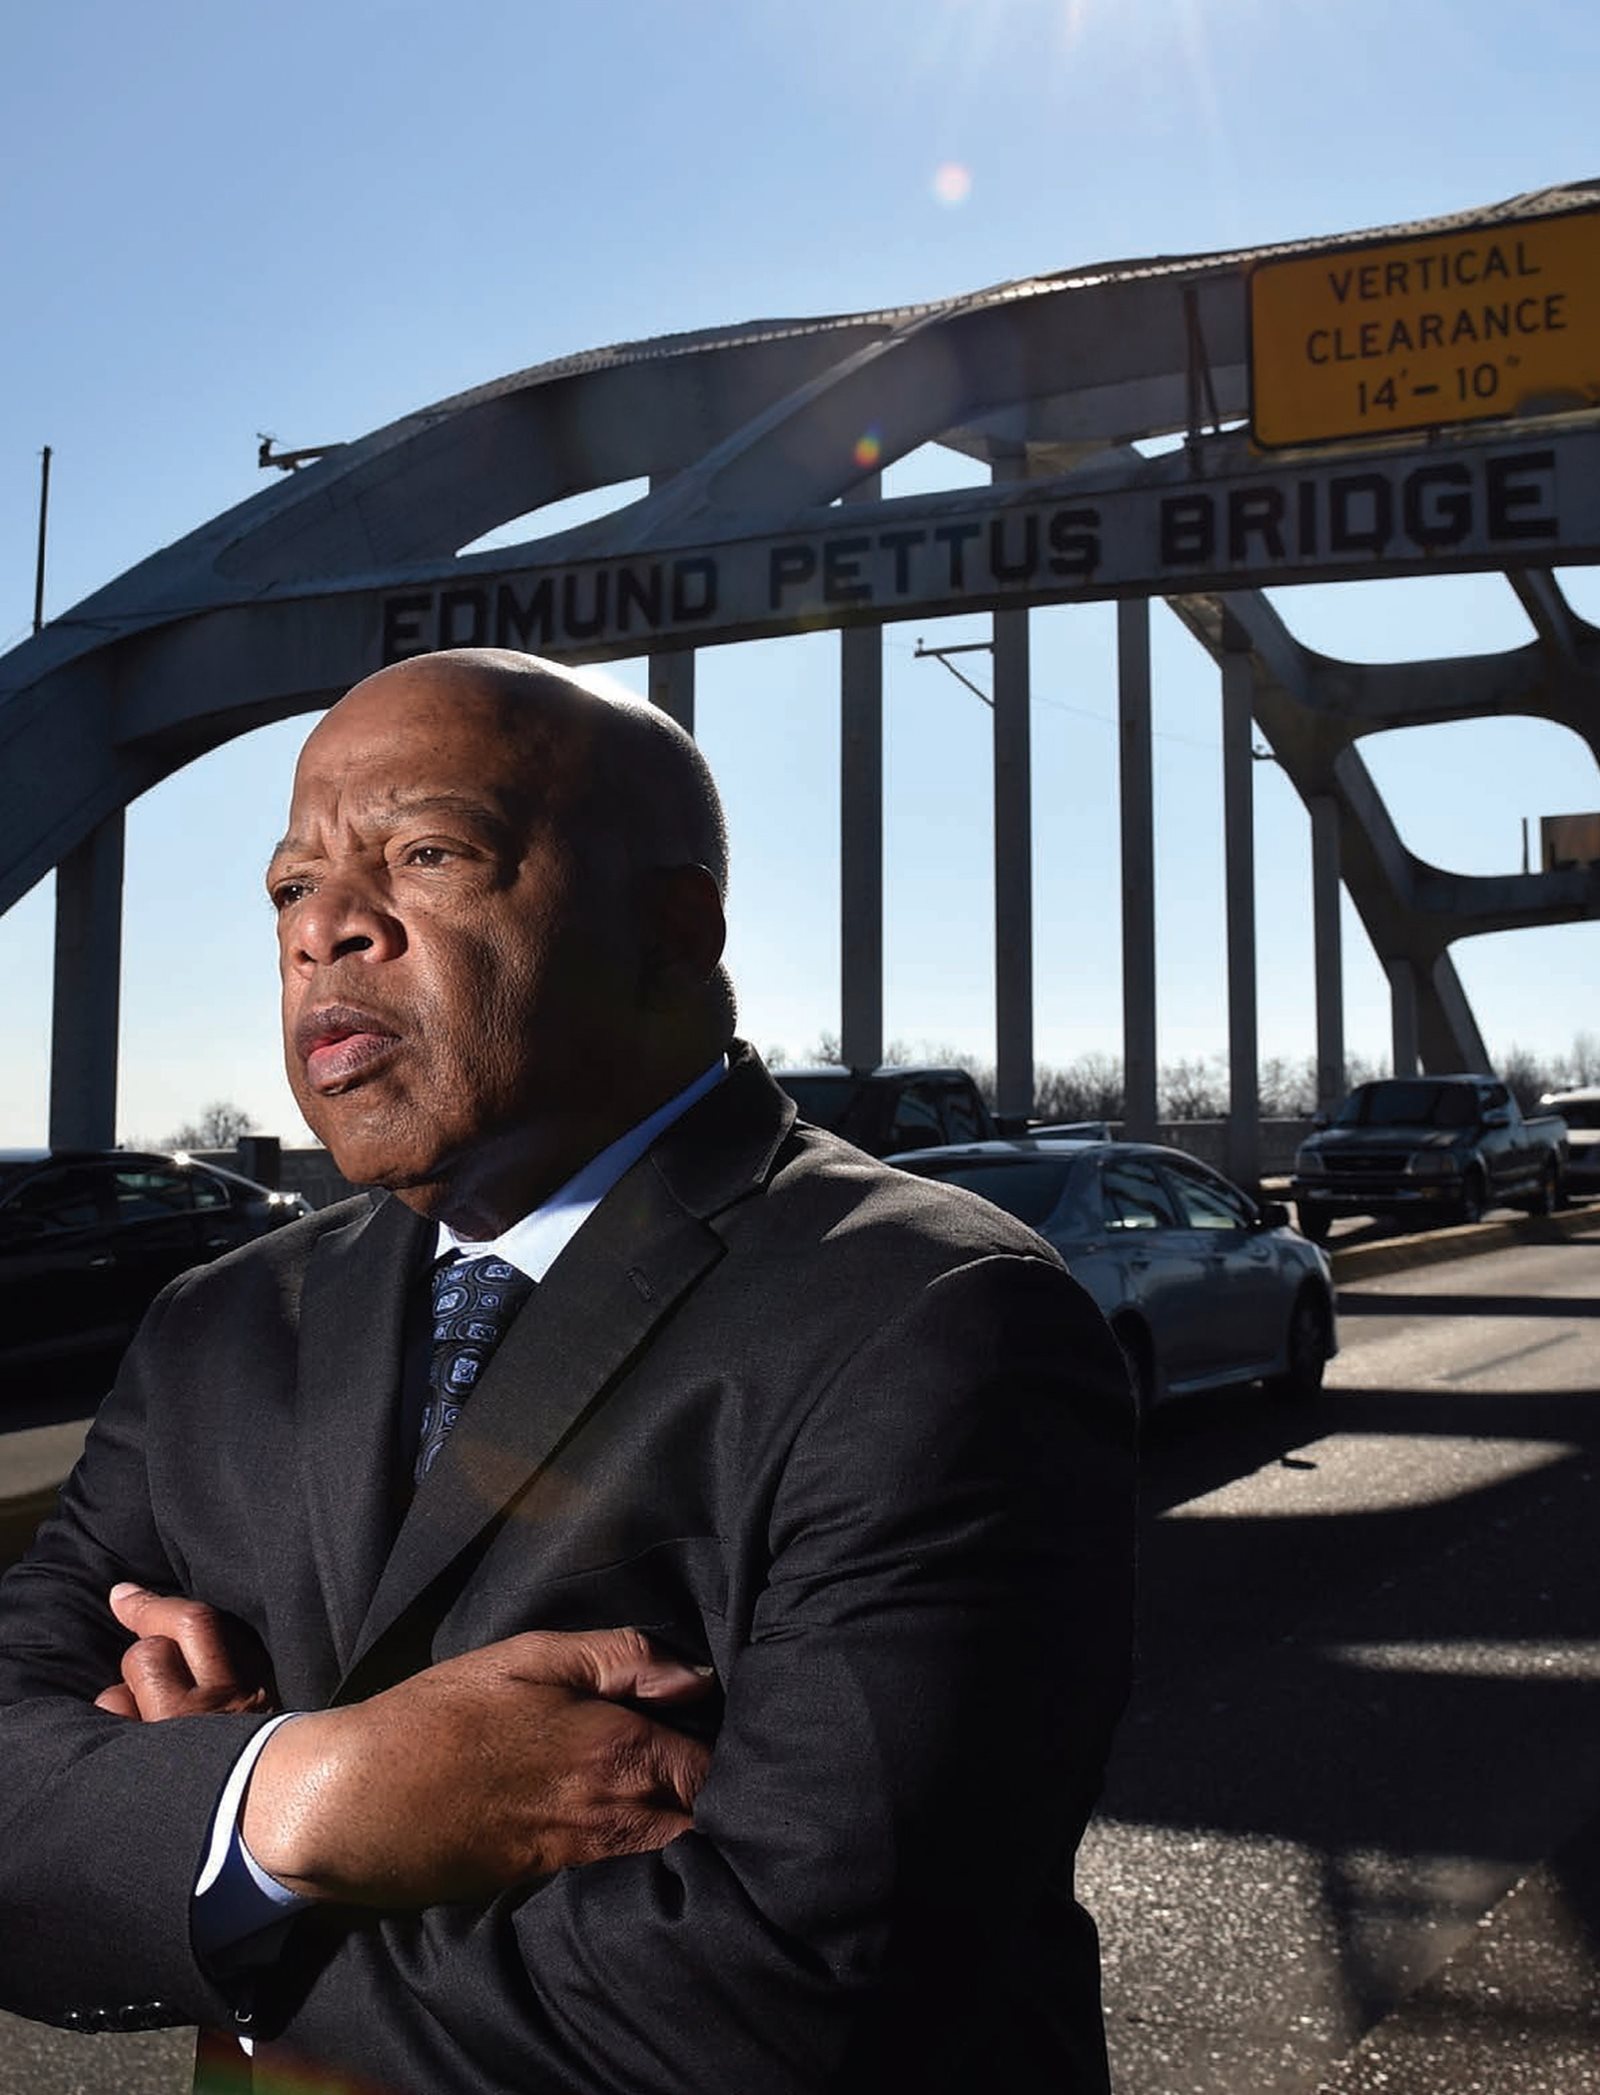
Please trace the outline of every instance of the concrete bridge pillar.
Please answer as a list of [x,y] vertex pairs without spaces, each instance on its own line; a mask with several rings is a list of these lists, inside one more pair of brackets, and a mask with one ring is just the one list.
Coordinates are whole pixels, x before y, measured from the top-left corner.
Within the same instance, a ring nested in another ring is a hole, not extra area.
[[1393,1074],[1398,1077],[1415,1076],[1419,1068],[1418,987],[1415,968],[1410,961],[1396,958],[1385,962],[1391,995]]
[[1125,1107],[1123,1132],[1128,1139],[1154,1141],[1158,1123],[1157,1010],[1154,887],[1153,786],[1151,727],[1150,605],[1146,598],[1121,601],[1117,607],[1122,901],[1122,963]]
[[[995,881],[995,953],[997,1104],[1000,1115],[1025,1117],[1032,1113],[1034,1092],[1032,847],[1031,842],[1031,687],[1029,613],[1025,610],[994,612],[993,765]],[[1027,458],[1022,454],[997,460],[992,472],[996,482],[1026,478]]]
[[1311,799],[1314,966],[1316,1021],[1316,1102],[1319,1111],[1331,1112],[1341,1101],[1346,1089],[1343,1014],[1341,894],[1339,812],[1336,800],[1320,794]]
[[1226,1137],[1227,1174],[1249,1191],[1257,1190],[1260,1178],[1260,1132],[1253,789],[1253,671],[1247,640],[1229,618],[1222,661],[1222,736],[1229,1046],[1229,1107]]
[[878,627],[850,629],[841,634],[841,844],[840,867],[841,951],[841,1056],[851,1068],[874,1068],[883,1060],[883,804],[882,633]]
[[125,816],[119,811],[100,824],[83,843],[62,860],[57,870],[49,1136],[52,1148],[103,1148],[114,1144],[117,1092]]

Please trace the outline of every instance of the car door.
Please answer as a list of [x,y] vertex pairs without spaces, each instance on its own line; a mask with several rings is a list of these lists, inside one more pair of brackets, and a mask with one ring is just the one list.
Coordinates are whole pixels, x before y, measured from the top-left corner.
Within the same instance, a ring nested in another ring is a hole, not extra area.
[[123,1336],[106,1167],[87,1160],[46,1164],[11,1190],[0,1208],[0,1329],[9,1382],[44,1364],[113,1352]]
[[132,1158],[112,1170],[112,1196],[115,1218],[114,1244],[121,1312],[130,1337],[156,1294],[177,1274],[214,1254],[202,1245],[202,1217],[195,1208],[191,1174],[165,1160]]
[[915,1080],[907,1082],[896,1100],[894,1113],[887,1133],[885,1155],[943,1145],[947,1138],[942,1112],[939,1086],[931,1082]]
[[1207,1306],[1197,1349],[1204,1372],[1215,1377],[1244,1379],[1275,1359],[1283,1345],[1291,1304],[1274,1238],[1258,1227],[1258,1211],[1245,1194],[1198,1163],[1188,1159],[1163,1159],[1161,1168],[1207,1273]]
[[939,1088],[940,1115],[942,1130],[941,1141],[953,1145],[982,1140],[985,1131],[979,1124],[976,1100],[969,1085],[948,1079]]
[[1104,1216],[1106,1253],[1117,1265],[1124,1288],[1124,1300],[1138,1312],[1149,1331],[1163,1381],[1178,1384],[1200,1373],[1207,1318],[1207,1269],[1192,1232],[1183,1226],[1173,1197],[1150,1158],[1107,1156],[1101,1168],[1101,1197]]
[[1490,1082],[1477,1085],[1477,1111],[1483,1130],[1481,1149],[1487,1166],[1491,1204],[1504,1193],[1523,1191],[1535,1176],[1532,1140],[1520,1126],[1506,1085]]

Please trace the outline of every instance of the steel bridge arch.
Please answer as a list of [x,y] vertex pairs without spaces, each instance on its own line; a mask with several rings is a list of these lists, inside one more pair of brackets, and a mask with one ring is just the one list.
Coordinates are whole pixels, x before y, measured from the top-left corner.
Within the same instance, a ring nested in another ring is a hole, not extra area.
[[[1034,496],[1216,484],[1252,467],[1247,279],[1262,260],[1309,253],[1340,240],[1062,271],[928,304],[817,319],[773,321],[623,344],[512,373],[342,445],[143,561],[0,659],[0,911],[58,870],[51,1141],[107,1143],[114,1113],[122,810],[163,777],[243,731],[326,704],[383,659],[395,601],[431,604],[448,640],[448,617],[515,583],[755,543],[838,525],[841,500],[863,533],[945,535],[976,497],[881,501],[880,468],[933,441],[988,465],[1000,527]],[[1175,588],[1170,577],[999,589],[943,608],[996,611],[997,1008],[1002,1104],[1024,1110],[1032,1091],[1026,605],[1093,595],[1165,596],[1222,668],[1225,719],[1234,718],[1230,849],[1242,849],[1238,742],[1253,718],[1309,807],[1319,840],[1319,1055],[1331,1086],[1343,1047],[1328,951],[1328,865],[1348,889],[1394,987],[1396,1060],[1431,1068],[1483,1066],[1484,1049],[1449,952],[1477,932],[1600,915],[1600,873],[1470,878],[1428,865],[1404,848],[1358,753],[1359,736],[1385,726],[1521,711],[1572,726],[1600,763],[1600,634],[1564,600],[1551,568],[1600,556],[1588,519],[1566,542],[1505,565],[1538,637],[1513,655],[1365,666],[1316,655],[1292,637],[1243,564]],[[693,725],[693,647],[762,632],[846,626],[842,694],[855,769],[845,781],[843,1033],[852,1060],[881,1053],[881,930],[878,920],[881,671],[876,625],[899,606],[864,608],[847,595],[776,618],[771,608],[650,637],[652,695]],[[1248,1092],[1254,1092],[1253,952],[1236,858],[1230,861],[1231,1059],[1235,1065],[1234,1169],[1253,1178]],[[594,522],[493,553],[459,553],[487,533],[567,497],[643,478],[650,492]],[[1154,1119],[1153,966],[1136,925],[1127,991],[1131,1123]],[[1370,237],[1471,231],[1600,205],[1600,183],[1589,182]],[[1135,919],[1147,906],[1136,761],[1124,781],[1125,870]],[[1480,549],[1469,558],[1322,564],[1315,572],[1412,572],[1499,564]],[[612,634],[542,648],[575,661],[647,651]],[[1552,445],[1593,442],[1594,405],[1553,428]],[[1142,458],[1135,443],[1180,434],[1187,442],[1167,459]],[[1134,616],[1123,625],[1137,684]]]

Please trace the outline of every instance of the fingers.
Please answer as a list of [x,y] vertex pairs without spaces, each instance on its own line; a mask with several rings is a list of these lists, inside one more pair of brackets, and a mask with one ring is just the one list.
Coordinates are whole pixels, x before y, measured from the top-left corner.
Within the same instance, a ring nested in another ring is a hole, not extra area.
[[[109,1596],[111,1609],[119,1623],[140,1640],[174,1645],[190,1675],[187,1685],[207,1690],[230,1688],[239,1684],[239,1671],[229,1649],[225,1617],[206,1604],[180,1595],[160,1596],[130,1582],[113,1587]],[[167,1678],[162,1661],[161,1679]]]
[[179,1644],[167,1637],[146,1637],[135,1642],[123,1656],[122,1670],[125,1689],[136,1706],[135,1713],[147,1723],[186,1713],[195,1684]]
[[108,1713],[127,1719],[138,1720],[140,1713],[136,1700],[131,1691],[124,1685],[119,1683],[102,1691],[95,1699],[94,1706]]
[[652,1778],[659,1794],[675,1799],[682,1808],[683,1822],[665,1837],[669,1839],[690,1824],[688,1816],[707,1776],[711,1757],[709,1749],[700,1741],[662,1726],[653,1726],[650,1747],[650,1762]]
[[715,1684],[710,1669],[691,1666],[655,1650],[645,1635],[632,1627],[576,1632],[531,1632],[506,1640],[500,1648],[511,1671],[524,1680],[584,1692],[610,1700],[685,1701],[707,1695]]

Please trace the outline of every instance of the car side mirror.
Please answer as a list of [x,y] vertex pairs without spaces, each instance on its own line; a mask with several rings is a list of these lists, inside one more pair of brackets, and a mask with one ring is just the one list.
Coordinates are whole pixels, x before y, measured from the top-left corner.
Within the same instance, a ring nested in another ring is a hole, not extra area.
[[1325,1129],[1331,1124],[1332,1114],[1326,1109],[1320,1109],[1313,1115],[1311,1123],[1313,1129],[1318,1130]]
[[1288,1227],[1290,1223],[1290,1212],[1286,1205],[1277,1201],[1266,1201],[1260,1204],[1257,1213],[1257,1228],[1262,1231]]
[[1487,1109],[1482,1118],[1482,1125],[1486,1128],[1505,1128],[1510,1126],[1511,1120],[1509,1110],[1501,1105]]

